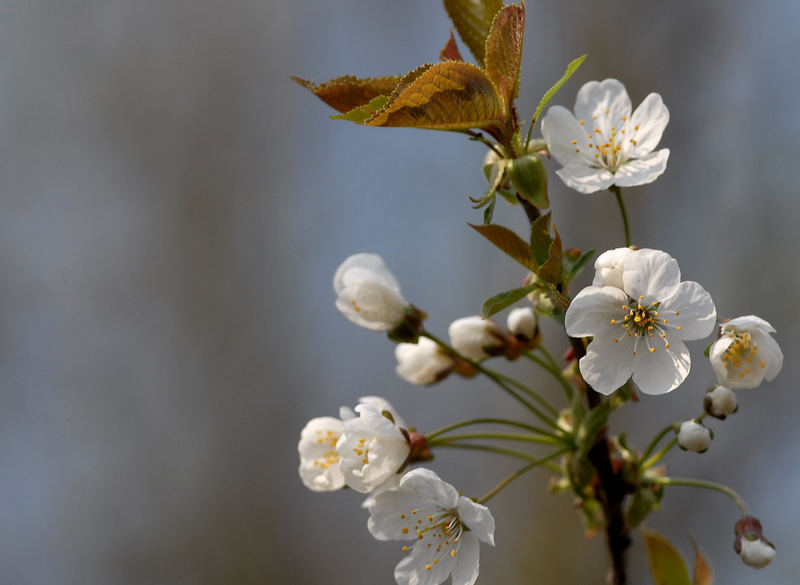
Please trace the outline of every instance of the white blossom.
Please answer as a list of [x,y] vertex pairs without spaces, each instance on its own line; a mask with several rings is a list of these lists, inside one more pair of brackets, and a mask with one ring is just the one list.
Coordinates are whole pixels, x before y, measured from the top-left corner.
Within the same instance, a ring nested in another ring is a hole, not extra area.
[[551,153],[563,167],[556,173],[568,186],[582,193],[591,193],[615,185],[621,187],[640,185],[652,182],[665,171],[670,149],[655,149],[669,120],[669,112],[658,93],[650,93],[632,114],[631,100],[623,84],[615,79],[607,79],[601,82],[594,81],[586,83],[578,92],[573,113],[561,106],[552,106],[542,121],[542,132]]
[[712,367],[720,384],[733,389],[756,388],[764,379],[771,381],[780,372],[783,361],[783,354],[776,341],[771,337],[770,333],[775,333],[775,329],[766,321],[753,315],[749,315],[730,320],[722,325],[719,338],[710,346],[709,355]]
[[443,353],[435,342],[428,338],[420,337],[416,344],[406,343],[399,343],[395,349],[395,355],[397,360],[396,373],[402,378],[410,383],[418,385],[429,385],[439,380],[447,374],[454,365],[454,361],[452,357]]
[[584,288],[573,300],[565,316],[566,332],[573,337],[594,337],[579,365],[582,376],[598,392],[609,395],[631,378],[641,391],[647,394],[661,394],[671,391],[683,382],[690,370],[690,356],[684,341],[703,338],[713,330],[717,312],[710,296],[696,281],[681,282],[678,264],[671,256],[659,250],[639,249],[626,255],[622,264],[622,286],[592,286]]
[[299,474],[305,486],[312,491],[331,491],[340,489],[345,486],[344,476],[341,469],[340,458],[336,450],[336,445],[344,429],[344,424],[342,420],[332,417],[318,417],[309,421],[301,432],[301,436],[298,446],[298,452],[300,459]]
[[711,430],[700,423],[693,421],[685,421],[680,426],[677,436],[678,444],[682,449],[701,453],[706,451],[709,447],[712,437]]
[[399,284],[378,254],[360,253],[349,257],[338,267],[333,280],[333,287],[337,296],[336,307],[350,321],[364,328],[379,331],[389,331],[403,319],[407,303],[402,296]]
[[532,340],[536,335],[537,321],[532,307],[516,308],[509,312],[507,319],[507,329],[513,335],[519,335],[528,340]]
[[486,350],[502,345],[502,333],[497,325],[493,321],[477,316],[471,316],[458,319],[452,322],[449,328],[449,335],[452,347],[458,352],[469,359],[480,360],[490,356]]
[[776,552],[774,546],[762,537],[753,537],[752,540],[746,537],[742,537],[740,541],[740,547],[739,554],[743,561],[748,565],[755,568],[762,568],[771,563],[775,556]]
[[738,409],[738,401],[735,393],[731,389],[718,385],[706,393],[704,397],[704,410],[710,415],[716,418],[723,420],[729,415],[735,413]]
[[347,486],[361,493],[368,493],[373,491],[392,478],[404,464],[410,452],[409,443],[396,424],[383,415],[382,410],[370,404],[362,403],[355,407],[358,417],[343,421],[344,428],[336,447],[336,451],[341,461],[341,470]]
[[453,585],[471,585],[475,583],[479,570],[479,540],[494,546],[495,522],[488,508],[458,494],[454,487],[440,479],[432,470],[416,469],[404,474],[397,490],[384,492],[371,499],[368,505],[370,514],[368,529],[378,540],[405,540],[414,542],[402,548],[410,553],[395,567],[394,575],[398,585],[438,585],[451,576]]

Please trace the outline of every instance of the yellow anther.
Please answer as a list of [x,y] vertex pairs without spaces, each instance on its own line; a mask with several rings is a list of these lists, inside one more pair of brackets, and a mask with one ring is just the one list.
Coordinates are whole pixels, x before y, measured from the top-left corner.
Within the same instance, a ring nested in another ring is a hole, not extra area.
[[763,368],[765,368],[765,365],[764,361],[761,361],[760,363],[760,367]]
[[409,530],[407,527],[403,527],[401,531],[402,531],[403,534],[408,534]]
[[613,320],[612,318],[611,323],[613,326],[616,322],[616,320],[614,319]]
[[432,569],[432,565],[431,564],[427,564],[425,568],[426,568],[426,570],[430,571]]
[[576,148],[575,151],[576,153],[580,153],[580,149],[578,148]]
[[578,144],[577,143],[577,140],[575,139],[574,139],[570,142],[574,145]]
[[636,351],[633,351],[633,356],[636,356]]
[[654,348],[650,348],[650,352],[653,353],[655,352],[655,348],[653,347]]
[[668,344],[667,342],[665,345],[665,348],[669,348],[670,346],[669,342]]
[[614,340],[617,344],[619,342],[619,338],[614,338]]
[[431,523],[433,520],[433,516],[429,514],[428,517],[428,519]]
[[455,558],[457,554],[455,549],[451,550],[451,556]]
[[580,120],[579,123],[581,126],[584,125],[584,121],[582,120]]
[[403,552],[405,552],[409,549],[408,548],[407,546],[403,546],[402,549]]
[[608,109],[606,109],[605,114],[609,114],[610,112],[610,110]]
[[678,326],[677,328],[679,332],[680,331],[682,330],[682,326]]
[[634,321],[637,323],[641,322],[642,321],[641,317],[637,315],[637,316],[634,317]]

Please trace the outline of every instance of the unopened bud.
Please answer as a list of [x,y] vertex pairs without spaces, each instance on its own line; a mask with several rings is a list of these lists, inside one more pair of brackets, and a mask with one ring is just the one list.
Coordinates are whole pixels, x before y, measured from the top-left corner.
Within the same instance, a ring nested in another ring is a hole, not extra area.
[[507,326],[508,330],[511,334],[522,338],[525,342],[535,338],[537,331],[537,319],[531,307],[514,308],[509,314],[507,320]]
[[691,420],[682,422],[677,433],[678,446],[684,450],[702,453],[708,450],[711,441],[713,437],[711,430],[700,423]]
[[427,385],[435,383],[448,375],[454,366],[454,361],[452,357],[441,352],[438,344],[428,338],[422,337],[416,344],[404,343],[398,344],[395,349],[395,355],[397,360],[396,373],[402,378],[412,384],[421,385]]
[[776,553],[774,545],[763,536],[761,523],[757,518],[750,516],[745,516],[736,523],[735,527],[736,539],[734,543],[734,548],[745,564],[755,568],[762,568],[768,565],[774,558]]
[[729,415],[738,411],[738,401],[735,393],[731,389],[718,385],[705,394],[703,404],[705,412],[714,417],[723,420]]
[[451,343],[454,349],[468,359],[479,360],[502,352],[505,342],[505,336],[497,324],[490,320],[475,316],[459,318],[450,324],[449,331]]
[[514,159],[508,166],[508,173],[514,187],[522,197],[537,207],[544,209],[550,206],[547,193],[547,175],[540,157],[535,154],[527,154]]

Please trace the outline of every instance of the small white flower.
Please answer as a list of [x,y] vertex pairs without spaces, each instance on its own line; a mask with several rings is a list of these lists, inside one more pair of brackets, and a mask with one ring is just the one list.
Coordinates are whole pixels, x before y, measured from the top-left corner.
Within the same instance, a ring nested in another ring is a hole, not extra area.
[[453,585],[471,585],[475,583],[479,570],[479,540],[494,546],[495,522],[488,508],[458,494],[454,487],[440,479],[433,471],[426,469],[414,469],[403,476],[397,490],[384,492],[371,499],[369,505],[370,517],[368,523],[369,530],[378,540],[403,540],[414,541],[413,545],[403,547],[404,551],[411,551],[395,568],[394,575],[398,585],[438,585],[451,576]]
[[338,267],[333,280],[333,287],[337,296],[336,307],[350,321],[362,327],[377,331],[389,331],[402,320],[407,303],[402,296],[399,284],[393,275],[388,269],[380,256],[375,254],[359,253],[349,257]]
[[677,436],[678,444],[682,449],[701,453],[707,451],[713,436],[710,429],[701,424],[694,421],[685,421],[680,426]]
[[628,247],[623,247],[606,251],[597,258],[594,265],[595,271],[595,276],[591,286],[612,286],[621,289],[623,288],[623,269],[625,260],[635,251]]
[[395,354],[397,361],[396,373],[402,378],[410,383],[418,385],[427,385],[432,384],[448,374],[454,363],[453,358],[443,353],[435,342],[428,338],[421,337],[416,344],[404,343],[398,344],[395,349]]
[[298,446],[298,452],[300,459],[299,474],[305,486],[310,490],[320,492],[341,489],[345,484],[344,477],[341,469],[340,458],[336,450],[336,445],[344,429],[344,424],[341,420],[331,417],[318,417],[309,421],[301,432],[301,436]]
[[723,420],[729,415],[735,413],[738,409],[738,401],[736,395],[731,389],[718,385],[705,394],[703,403],[705,412],[714,417]]
[[776,552],[773,545],[761,537],[754,537],[752,541],[746,537],[742,537],[739,554],[743,561],[748,565],[755,568],[762,568],[771,563],[775,556]]
[[770,333],[775,333],[775,329],[766,321],[753,315],[749,315],[730,320],[722,325],[719,338],[711,346],[709,352],[710,361],[719,383],[732,389],[755,388],[765,379],[771,381],[780,372],[783,361],[783,354],[776,341],[771,337]]
[[529,307],[514,308],[509,314],[507,318],[507,329],[512,335],[521,336],[527,340],[532,340],[536,335],[537,321],[533,309]]
[[502,333],[497,325],[493,321],[476,316],[471,316],[458,319],[452,322],[449,328],[449,334],[452,347],[466,358],[474,360],[481,360],[491,355],[485,350],[502,345]]
[[669,120],[669,113],[659,94],[651,92],[632,114],[631,101],[623,84],[615,79],[607,79],[601,82],[594,81],[586,83],[578,92],[573,113],[561,106],[552,106],[542,121],[542,132],[551,153],[564,167],[556,172],[568,186],[582,193],[590,193],[608,188],[612,185],[624,187],[650,183],[664,172],[669,154],[668,148],[654,151]]
[[367,493],[373,491],[392,478],[404,464],[410,452],[409,443],[396,424],[383,415],[381,409],[370,404],[362,403],[355,408],[358,417],[343,421],[344,429],[336,445],[336,451],[341,461],[341,470],[347,486],[361,493]]
[[710,296],[696,281],[681,282],[678,264],[671,256],[659,250],[641,249],[627,254],[623,262],[622,286],[592,286],[584,288],[573,300],[565,316],[566,332],[573,337],[594,337],[578,365],[584,378],[597,392],[611,394],[632,377],[635,384],[646,394],[661,394],[671,391],[683,382],[690,370],[690,355],[683,341],[703,338],[713,330],[717,312]]

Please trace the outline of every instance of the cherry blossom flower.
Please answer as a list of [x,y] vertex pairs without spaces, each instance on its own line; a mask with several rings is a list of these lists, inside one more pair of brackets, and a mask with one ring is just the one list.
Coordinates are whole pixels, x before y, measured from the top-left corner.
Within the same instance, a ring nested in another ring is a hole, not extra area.
[[398,426],[383,414],[381,410],[370,404],[362,403],[355,407],[358,417],[343,421],[344,428],[336,447],[336,451],[341,461],[341,470],[347,486],[361,493],[369,493],[380,487],[394,476],[405,463],[410,453],[410,445]]
[[[355,419],[357,415],[350,407],[342,406],[339,412],[339,418],[331,417],[318,417],[309,421],[301,432],[301,437],[297,447],[300,459],[299,474],[305,486],[312,491],[333,491],[343,488],[346,484],[344,471],[342,467],[342,457],[337,449],[341,438],[345,433],[347,421]],[[391,413],[397,425],[405,427],[405,422],[397,415],[389,402],[382,398],[373,395],[360,398],[356,411],[363,405],[380,413],[384,411]]]
[[495,522],[488,508],[458,494],[455,488],[442,480],[431,470],[420,468],[408,472],[401,479],[397,490],[384,492],[371,499],[368,508],[370,512],[368,528],[378,540],[403,540],[414,541],[413,545],[404,546],[402,551],[410,553],[395,567],[394,575],[398,585],[438,585],[451,576],[453,585],[471,585],[475,583],[479,570],[479,540],[494,546]]
[[338,267],[333,280],[333,287],[337,296],[336,307],[347,319],[359,326],[376,331],[389,331],[403,319],[407,303],[402,296],[399,284],[378,254],[360,253],[349,257]]
[[641,249],[628,253],[623,262],[621,286],[592,286],[584,288],[574,299],[566,312],[565,323],[567,333],[574,337],[594,337],[578,366],[584,379],[598,392],[609,395],[631,378],[643,393],[660,394],[671,391],[683,382],[690,370],[690,356],[683,340],[700,339],[710,334],[714,327],[716,312],[711,296],[697,283],[691,281],[681,282],[678,263],[664,251]]
[[684,450],[702,453],[708,450],[711,441],[713,437],[711,430],[700,423],[695,421],[686,421],[681,424],[677,434],[677,438],[678,446]]
[[761,384],[763,379],[770,381],[780,372],[783,361],[783,354],[776,341],[771,337],[770,333],[775,333],[775,329],[766,321],[753,315],[749,315],[730,320],[722,325],[719,338],[712,344],[709,350],[710,361],[719,383],[731,389],[754,388]]
[[615,79],[607,79],[601,82],[594,81],[586,83],[578,92],[573,113],[561,106],[552,106],[542,121],[542,132],[551,153],[564,167],[555,173],[570,187],[582,193],[591,193],[614,186],[625,187],[650,183],[664,172],[669,154],[669,148],[654,151],[669,120],[669,113],[659,94],[651,92],[632,114],[631,101],[623,84]]
[[402,343],[398,344],[395,349],[395,354],[397,361],[396,373],[402,378],[412,384],[421,385],[427,385],[435,383],[447,375],[455,365],[452,357],[443,353],[435,342],[428,338],[421,337],[416,344]]
[[503,345],[503,333],[497,324],[490,320],[477,316],[471,316],[458,319],[451,323],[449,329],[449,335],[453,348],[468,359],[479,360],[489,357],[490,351]]

